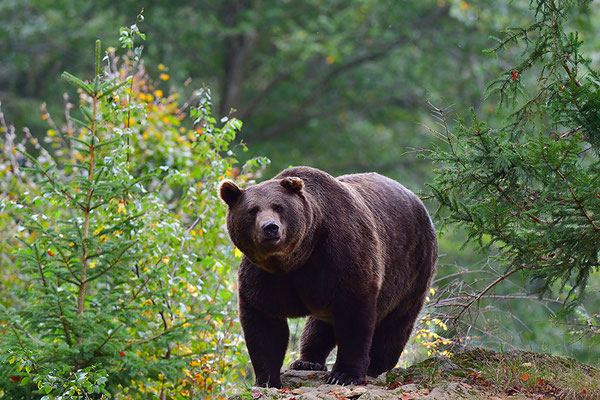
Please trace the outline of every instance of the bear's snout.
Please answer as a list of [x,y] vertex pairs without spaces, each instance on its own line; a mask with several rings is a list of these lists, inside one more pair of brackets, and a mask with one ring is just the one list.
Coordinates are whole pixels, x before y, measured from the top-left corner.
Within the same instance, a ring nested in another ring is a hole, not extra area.
[[276,222],[272,221],[270,221],[263,224],[262,227],[263,232],[266,234],[267,238],[274,238],[278,236],[279,230],[279,226]]
[[285,226],[279,218],[277,214],[269,210],[267,210],[258,213],[255,223],[256,223],[253,237],[256,248],[261,253],[265,255],[274,253],[280,250],[280,249],[283,244],[285,233]]

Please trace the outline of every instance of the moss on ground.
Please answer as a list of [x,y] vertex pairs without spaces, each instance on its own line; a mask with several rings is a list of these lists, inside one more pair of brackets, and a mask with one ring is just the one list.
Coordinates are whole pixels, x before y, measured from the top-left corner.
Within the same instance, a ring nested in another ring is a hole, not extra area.
[[523,393],[537,393],[563,399],[590,400],[600,399],[600,370],[571,358],[521,351],[510,351],[499,353],[484,348],[471,348],[457,352],[450,358],[431,357],[406,369],[394,369],[388,373],[386,381],[388,385],[394,382],[415,382],[430,386],[445,380],[462,380],[474,385],[495,389],[506,394]]

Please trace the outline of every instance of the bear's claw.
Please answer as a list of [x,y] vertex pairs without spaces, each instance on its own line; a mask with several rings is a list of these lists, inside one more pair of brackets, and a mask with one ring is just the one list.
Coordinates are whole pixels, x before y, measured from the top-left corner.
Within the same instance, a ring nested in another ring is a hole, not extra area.
[[331,384],[345,385],[354,384],[362,385],[366,383],[365,376],[361,377],[356,375],[351,375],[343,372],[337,371],[332,371],[328,377],[326,383]]
[[295,370],[300,370],[323,371],[327,371],[327,367],[326,366],[319,363],[307,361],[297,360],[291,364],[289,368]]

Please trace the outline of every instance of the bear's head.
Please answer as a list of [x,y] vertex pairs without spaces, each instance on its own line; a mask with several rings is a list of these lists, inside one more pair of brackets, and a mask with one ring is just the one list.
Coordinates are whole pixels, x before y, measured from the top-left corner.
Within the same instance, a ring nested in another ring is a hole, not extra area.
[[275,273],[284,273],[294,268],[293,257],[298,251],[310,229],[311,220],[310,211],[304,191],[304,183],[302,179],[295,177],[287,177],[279,179],[274,179],[243,189],[230,180],[226,180],[220,183],[218,191],[220,198],[228,205],[227,222],[228,232],[234,244],[255,264],[268,272]]

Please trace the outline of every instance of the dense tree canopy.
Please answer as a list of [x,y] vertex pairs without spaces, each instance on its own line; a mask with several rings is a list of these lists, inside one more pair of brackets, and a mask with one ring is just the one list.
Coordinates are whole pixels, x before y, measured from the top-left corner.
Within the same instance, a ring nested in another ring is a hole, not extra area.
[[[157,72],[158,63],[167,66],[172,80],[182,87],[190,77],[193,81],[189,88],[204,84],[212,87],[219,116],[233,113],[247,124],[243,139],[251,145],[251,154],[269,153],[276,169],[292,164],[308,163],[336,172],[376,169],[388,174],[425,173],[426,167],[405,167],[415,163],[414,157],[400,157],[408,148],[425,145],[429,140],[419,125],[429,113],[425,100],[428,95],[449,97],[459,107],[480,103],[486,82],[495,74],[498,61],[481,51],[490,45],[488,36],[527,11],[522,5],[486,2],[411,1],[407,2],[362,0],[353,2],[287,1],[246,2],[210,1],[198,3],[156,1],[145,6],[146,21],[143,26],[148,38],[144,51],[150,72]],[[0,72],[0,93],[13,120],[33,126],[39,125],[36,111],[41,98],[58,105],[63,89],[50,81],[67,67],[77,72],[89,65],[85,44],[98,37],[108,44],[116,43],[111,33],[134,18],[140,10],[138,2],[94,2],[84,6],[79,2],[66,0],[61,2],[5,2],[0,36],[4,53],[9,55]],[[418,182],[424,179],[414,174],[409,180]],[[20,101],[5,101],[9,94]]]

